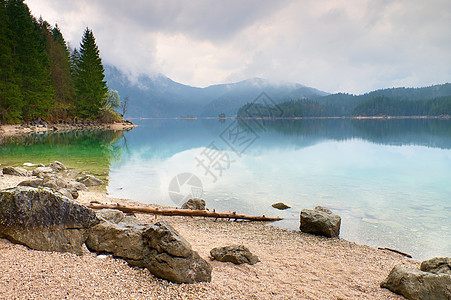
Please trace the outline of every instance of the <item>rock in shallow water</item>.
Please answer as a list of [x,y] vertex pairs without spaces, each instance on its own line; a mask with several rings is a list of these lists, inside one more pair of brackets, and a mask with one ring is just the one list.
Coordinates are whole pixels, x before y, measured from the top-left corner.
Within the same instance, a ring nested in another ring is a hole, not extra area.
[[87,229],[95,225],[99,222],[94,212],[90,209],[78,204],[47,188],[37,188],[20,186],[15,188],[0,191],[0,236],[5,237],[13,242],[22,244],[36,250],[67,252],[75,253],[81,255],[82,251],[81,247],[87,239]]
[[300,229],[302,232],[329,237],[338,237],[340,232],[341,219],[340,216],[331,213],[331,211],[326,209],[322,207],[317,207],[314,209],[302,209],[300,216]]
[[281,202],[276,203],[272,204],[272,207],[280,210],[284,210],[290,208],[291,208],[291,207]]

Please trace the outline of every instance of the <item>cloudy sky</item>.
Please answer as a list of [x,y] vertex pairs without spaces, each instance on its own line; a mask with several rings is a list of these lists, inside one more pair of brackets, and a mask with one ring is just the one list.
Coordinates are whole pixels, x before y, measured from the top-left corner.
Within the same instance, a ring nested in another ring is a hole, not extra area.
[[201,87],[219,83],[238,81],[254,77],[260,77],[272,80],[296,82],[330,92],[364,93],[375,89],[402,86],[417,87],[440,83],[451,82],[451,0],[306,0],[292,1],[278,0],[133,0],[25,0],[36,17],[41,16],[52,24],[58,23],[67,41],[73,46],[78,47],[85,27],[89,26],[93,30],[105,64],[111,64],[133,75],[141,73],[153,74],[162,73],[178,82]]

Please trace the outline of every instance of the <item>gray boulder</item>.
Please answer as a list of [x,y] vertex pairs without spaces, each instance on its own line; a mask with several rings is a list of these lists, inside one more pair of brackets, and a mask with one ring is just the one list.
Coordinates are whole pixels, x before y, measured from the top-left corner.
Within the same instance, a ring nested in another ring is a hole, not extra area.
[[324,211],[324,207],[320,209],[302,209],[300,216],[300,229],[302,232],[329,237],[338,237],[340,232],[341,219],[340,216],[333,214],[329,211]]
[[451,275],[451,258],[447,257],[437,257],[422,262],[420,268],[421,271],[428,272],[436,274],[446,274]]
[[90,209],[78,204],[47,188],[37,188],[20,186],[15,188],[0,191],[0,237],[4,237],[13,242],[22,244],[34,249],[39,250],[65,252],[69,252],[81,255],[82,251],[81,247],[87,239],[87,230],[99,222],[94,212]]
[[204,200],[199,198],[194,198],[190,199],[182,205],[181,209],[199,210],[205,210],[205,208],[206,204]]
[[232,245],[230,246],[213,248],[210,252],[211,258],[223,262],[231,262],[235,264],[241,264],[246,263],[251,265],[255,264],[259,262],[259,258],[255,255],[250,252],[248,248],[242,245]]
[[125,259],[130,265],[139,267],[146,268],[157,277],[178,283],[190,283],[206,281],[211,281],[211,266],[194,251],[192,249],[189,243],[182,237],[168,224],[164,222],[159,222],[149,225],[140,224],[136,218],[128,216],[124,216],[122,212],[114,212],[110,211],[100,211],[97,213],[99,218],[103,220],[101,223],[91,229],[86,244],[89,250],[101,253],[111,253],[115,256]]
[[407,268],[400,266],[395,266],[388,276],[380,285],[382,288],[386,288],[395,293],[402,295],[410,300],[447,300],[451,299],[451,275],[443,274],[435,274]]
[[92,175],[88,175],[81,177],[77,178],[77,181],[83,184],[88,187],[91,186],[96,186],[106,184],[101,180]]
[[9,166],[11,167],[6,167],[2,169],[3,174],[9,175],[20,176],[28,176],[28,172],[27,170],[23,168],[13,167]]

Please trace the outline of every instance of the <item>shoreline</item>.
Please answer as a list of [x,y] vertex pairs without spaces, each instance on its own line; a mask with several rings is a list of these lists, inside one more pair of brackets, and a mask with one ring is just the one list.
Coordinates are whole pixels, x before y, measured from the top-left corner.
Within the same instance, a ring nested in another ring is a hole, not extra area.
[[[146,270],[129,267],[124,261],[110,256],[100,255],[84,250],[83,256],[77,256],[72,254],[37,251],[0,239],[0,279],[4,286],[0,294],[0,298],[32,298],[36,299],[65,298],[122,299],[126,298],[143,299],[287,299],[404,299],[378,286],[396,264],[418,269],[419,262],[392,252],[350,242],[340,238],[330,239],[300,232],[283,230],[260,222],[237,222],[200,218],[136,214],[139,219],[145,222],[167,221],[191,244],[193,249],[213,266],[212,283],[173,284],[155,277]],[[262,260],[255,265],[237,265],[215,261],[209,261],[209,250],[215,247],[242,243]],[[132,206],[155,207],[159,206],[138,203],[127,199],[110,198],[107,194],[90,188],[88,192],[80,192],[80,196],[76,201],[82,204],[98,201],[104,203],[117,203]],[[32,177],[21,177],[9,175],[0,175],[0,189],[16,186],[21,181]]]
[[123,130],[127,131],[133,128],[138,126],[129,121],[123,121],[123,122],[100,124],[102,123],[81,124],[83,123],[68,124],[50,123],[52,124],[44,123],[46,124],[26,125],[22,124],[10,125],[0,125],[0,137],[7,137],[18,136],[26,134],[40,133],[57,132],[61,132],[77,130],[91,130],[95,129],[106,130],[115,130],[119,131]]

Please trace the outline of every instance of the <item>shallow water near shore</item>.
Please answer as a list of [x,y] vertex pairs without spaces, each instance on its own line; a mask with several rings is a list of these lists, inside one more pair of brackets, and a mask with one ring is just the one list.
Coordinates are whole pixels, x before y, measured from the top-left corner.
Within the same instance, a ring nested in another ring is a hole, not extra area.
[[[299,228],[299,210],[319,205],[326,206],[342,217],[341,237],[348,240],[377,247],[389,247],[408,253],[418,260],[438,256],[450,256],[451,250],[451,122],[446,120],[285,120],[273,121],[251,120],[153,120],[132,120],[140,126],[128,132],[113,135],[96,132],[83,132],[74,137],[51,134],[5,141],[0,146],[1,164],[17,164],[25,162],[44,163],[57,159],[76,169],[89,171],[94,174],[104,174],[108,181],[107,190],[111,196],[126,198],[136,201],[170,206],[179,205],[186,199],[193,196],[203,197],[210,209],[257,215],[280,216],[286,219],[273,225],[294,230]],[[270,207],[276,202],[283,202],[293,207],[283,212]]]

